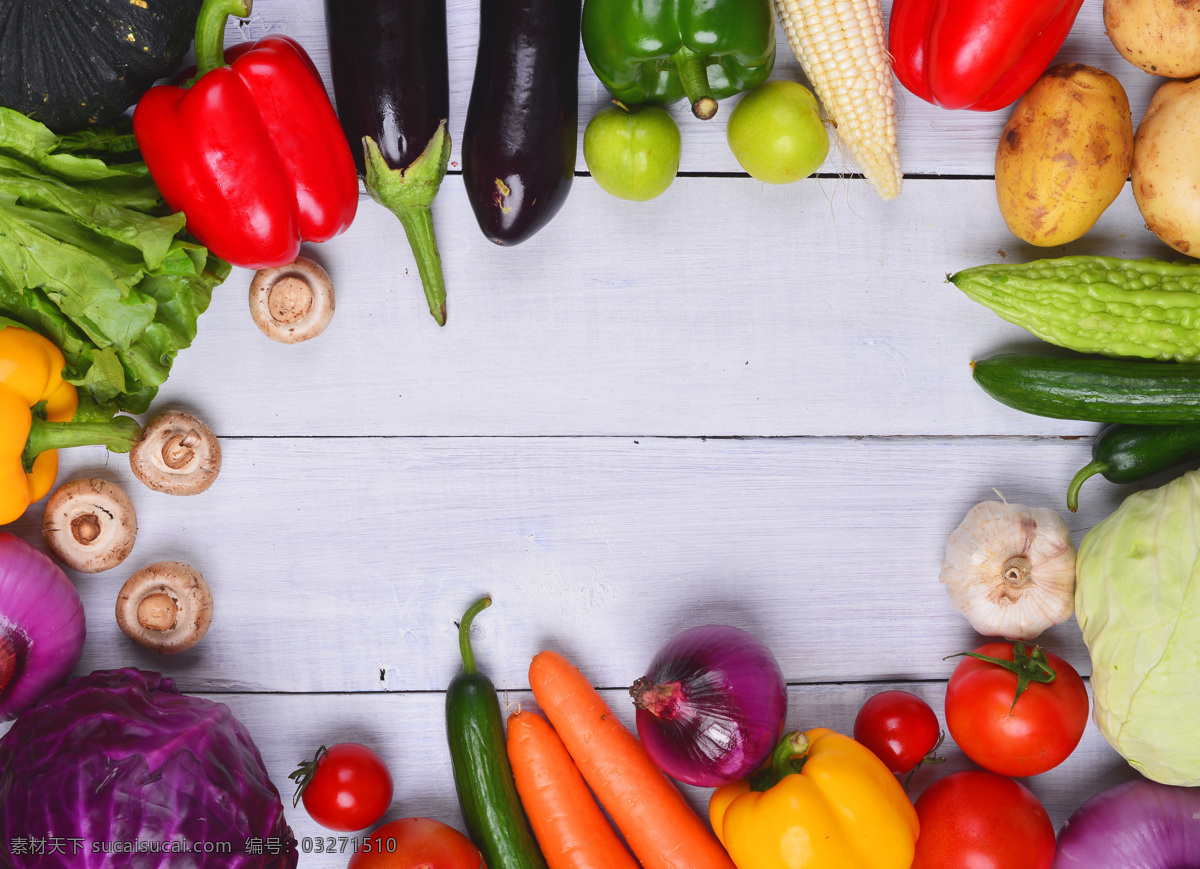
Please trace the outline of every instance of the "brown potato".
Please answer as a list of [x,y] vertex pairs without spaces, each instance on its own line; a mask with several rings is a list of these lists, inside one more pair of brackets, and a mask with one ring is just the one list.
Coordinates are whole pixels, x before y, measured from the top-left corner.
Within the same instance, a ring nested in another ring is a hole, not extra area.
[[1161,86],[1153,98],[1137,129],[1132,170],[1132,185],[1135,199],[1148,228],[1167,244],[1182,253],[1200,257],[1200,152],[1196,149],[1200,138],[1200,78],[1189,82],[1170,81]]
[[1173,78],[1189,78],[1200,74],[1200,0],[1105,0],[1103,10],[1106,32],[1115,47],[1129,62],[1152,74]]
[[1050,68],[1019,101],[1003,131],[997,150],[995,171],[998,202],[1006,224],[1015,236],[1035,246],[1054,246],[1073,241],[1087,232],[1120,192],[1129,173],[1133,150],[1133,128],[1127,95],[1118,80],[1106,72],[1081,64],[1063,64]]

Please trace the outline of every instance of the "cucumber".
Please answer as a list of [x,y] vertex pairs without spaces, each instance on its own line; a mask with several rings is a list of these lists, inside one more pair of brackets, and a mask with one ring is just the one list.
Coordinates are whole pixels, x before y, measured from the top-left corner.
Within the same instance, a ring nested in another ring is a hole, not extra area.
[[1067,494],[1068,509],[1072,512],[1077,511],[1079,490],[1083,482],[1098,473],[1113,483],[1132,483],[1185,462],[1200,459],[1200,425],[1192,424],[1160,425],[1117,425],[1107,427],[1093,444],[1092,461],[1078,472],[1070,483]]
[[463,816],[471,838],[482,853],[488,869],[548,869],[521,805],[508,758],[502,716],[494,685],[486,675],[478,672],[470,642],[470,627],[474,617],[491,603],[490,597],[484,597],[467,610],[459,624],[459,639],[464,671],[454,678],[448,687],[446,699],[447,732],[456,788]]
[[1171,363],[1006,353],[972,363],[974,379],[992,397],[1009,406],[1028,413],[1054,418],[1103,422],[1159,425],[1200,421],[1200,364]]

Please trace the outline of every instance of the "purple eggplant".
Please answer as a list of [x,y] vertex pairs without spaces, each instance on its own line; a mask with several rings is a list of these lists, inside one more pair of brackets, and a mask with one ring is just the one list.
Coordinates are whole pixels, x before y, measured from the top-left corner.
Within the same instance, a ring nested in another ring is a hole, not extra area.
[[501,245],[513,245],[528,239],[548,222],[562,206],[574,177],[578,119],[578,78],[581,0],[482,0],[479,47],[464,132],[462,159],[467,194],[481,229],[490,240]]
[[440,326],[446,321],[446,292],[433,226],[431,207],[447,168],[452,143],[446,128],[449,108],[446,12],[445,0],[324,0],[337,112],[369,194],[399,217],[414,253],[430,311]]

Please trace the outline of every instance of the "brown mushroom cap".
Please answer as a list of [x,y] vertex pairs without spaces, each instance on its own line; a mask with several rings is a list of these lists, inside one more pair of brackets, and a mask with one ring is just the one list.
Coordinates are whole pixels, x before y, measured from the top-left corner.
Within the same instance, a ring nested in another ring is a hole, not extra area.
[[68,567],[83,573],[96,573],[116,567],[128,557],[134,545],[137,533],[136,514],[132,503],[122,488],[107,480],[92,478],[78,478],[62,485],[48,498],[42,522],[42,533],[53,555]]
[[129,453],[131,470],[139,480],[153,490],[174,495],[193,495],[207,490],[218,476],[221,465],[221,449],[217,437],[202,421],[190,414],[179,411],[168,411],[153,418],[143,431],[142,437]]
[[139,570],[126,581],[118,596],[116,607],[117,624],[125,634],[140,645],[153,651],[169,654],[184,651],[197,643],[205,635],[212,621],[213,600],[210,588],[200,573],[189,566],[178,562],[159,562]]
[[317,336],[328,326],[333,316],[335,303],[333,286],[329,276],[320,265],[305,257],[298,257],[294,262],[280,267],[261,269],[256,272],[249,291],[250,310],[255,323],[265,335],[282,343],[297,343]]

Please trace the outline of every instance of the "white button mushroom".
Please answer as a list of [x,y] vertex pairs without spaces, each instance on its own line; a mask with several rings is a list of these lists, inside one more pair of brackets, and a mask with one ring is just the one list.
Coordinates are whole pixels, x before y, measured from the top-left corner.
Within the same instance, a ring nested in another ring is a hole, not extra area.
[[53,555],[64,564],[82,573],[96,573],[116,567],[125,560],[133,548],[138,530],[134,507],[124,490],[114,483],[101,479],[78,478],[58,488],[47,501],[42,524],[42,533]]
[[217,437],[202,421],[190,414],[179,411],[169,411],[155,416],[143,431],[142,437],[129,453],[131,470],[139,480],[153,490],[174,495],[193,495],[207,490],[218,476],[221,465],[221,449]]
[[257,270],[249,292],[250,309],[255,323],[264,334],[276,341],[284,343],[298,343],[317,336],[329,325],[334,312],[335,302],[333,286],[330,277],[320,265],[304,257],[300,257],[285,266]]
[[116,616],[119,627],[125,634],[140,645],[153,651],[169,654],[183,651],[195,645],[207,632],[213,616],[213,600],[210,588],[201,574],[189,566],[176,562],[160,562],[146,567],[132,575],[119,592],[116,607]]

